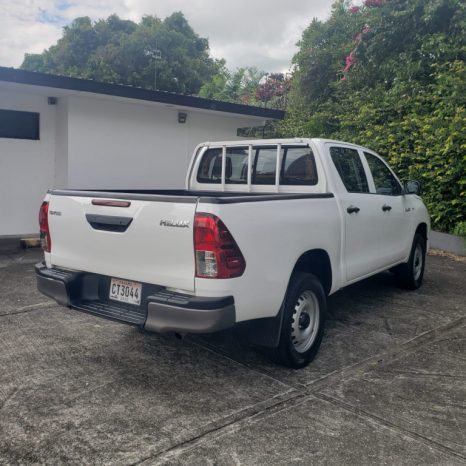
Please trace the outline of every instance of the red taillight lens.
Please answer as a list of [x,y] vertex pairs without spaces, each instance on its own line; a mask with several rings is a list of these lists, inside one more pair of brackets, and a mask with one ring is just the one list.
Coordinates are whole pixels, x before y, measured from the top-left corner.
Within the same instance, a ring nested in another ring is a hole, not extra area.
[[48,216],[49,202],[43,202],[40,208],[39,215],[40,236],[42,249],[46,252],[51,252],[51,240],[48,221]]
[[194,244],[196,264],[196,276],[202,278],[232,278],[241,276],[244,272],[246,264],[243,256],[239,248],[231,234],[225,225],[219,218],[212,214],[202,213],[195,214],[194,229]]

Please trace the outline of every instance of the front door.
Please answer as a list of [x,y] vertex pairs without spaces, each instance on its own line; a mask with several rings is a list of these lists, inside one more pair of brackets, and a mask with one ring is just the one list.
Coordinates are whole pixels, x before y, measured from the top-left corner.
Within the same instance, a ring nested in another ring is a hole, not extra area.
[[377,201],[377,207],[382,213],[383,219],[381,224],[382,228],[380,236],[380,253],[381,267],[387,267],[404,259],[410,250],[412,241],[412,229],[407,212],[411,209],[403,192],[402,186],[382,159],[377,155],[364,151],[364,156],[367,162],[371,175],[374,187],[371,187],[372,195]]

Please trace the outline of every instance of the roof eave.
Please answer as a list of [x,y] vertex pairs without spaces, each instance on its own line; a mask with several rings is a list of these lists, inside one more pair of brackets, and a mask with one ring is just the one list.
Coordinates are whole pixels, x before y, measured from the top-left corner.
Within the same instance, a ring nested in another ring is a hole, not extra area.
[[281,110],[269,109],[258,107],[220,101],[162,91],[157,91],[117,84],[99,82],[91,80],[56,75],[22,70],[4,67],[0,67],[0,81],[12,82],[22,84],[70,90],[148,101],[209,110],[258,117],[266,119],[281,120],[285,118],[285,112]]

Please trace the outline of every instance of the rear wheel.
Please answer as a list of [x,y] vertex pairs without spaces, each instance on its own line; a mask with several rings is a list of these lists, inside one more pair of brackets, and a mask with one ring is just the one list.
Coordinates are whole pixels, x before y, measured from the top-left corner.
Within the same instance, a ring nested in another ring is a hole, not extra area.
[[425,266],[426,244],[424,237],[417,233],[414,238],[412,247],[409,259],[407,263],[399,265],[393,270],[396,275],[401,286],[412,290],[419,288],[422,284]]
[[317,353],[323,337],[326,314],[326,296],[321,283],[313,274],[298,273],[293,275],[289,287],[282,312],[284,312],[281,333],[278,347],[273,350],[273,357],[275,361],[288,367],[299,368],[306,366],[312,361]]

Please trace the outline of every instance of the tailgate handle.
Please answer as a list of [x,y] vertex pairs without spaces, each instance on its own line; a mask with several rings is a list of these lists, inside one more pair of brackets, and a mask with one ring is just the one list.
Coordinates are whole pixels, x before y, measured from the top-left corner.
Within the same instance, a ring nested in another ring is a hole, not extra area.
[[125,232],[131,223],[134,218],[128,217],[114,216],[102,215],[90,214],[86,214],[86,218],[88,222],[94,229],[99,230],[115,232]]
[[123,207],[127,208],[127,207],[131,206],[131,202],[127,201],[112,200],[104,199],[92,199],[91,204],[92,202],[92,205],[102,206],[117,207]]

